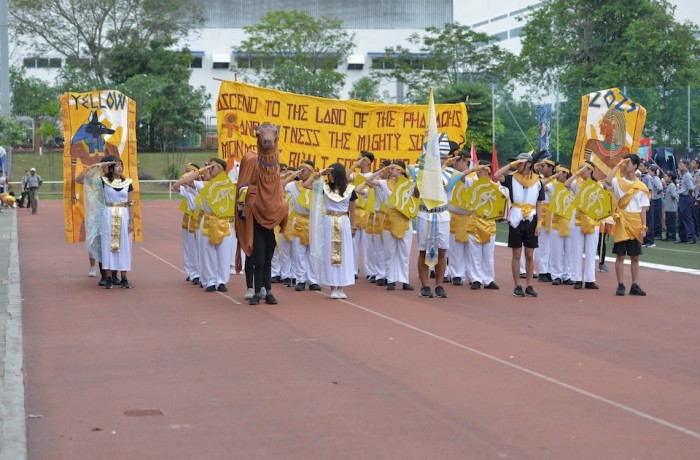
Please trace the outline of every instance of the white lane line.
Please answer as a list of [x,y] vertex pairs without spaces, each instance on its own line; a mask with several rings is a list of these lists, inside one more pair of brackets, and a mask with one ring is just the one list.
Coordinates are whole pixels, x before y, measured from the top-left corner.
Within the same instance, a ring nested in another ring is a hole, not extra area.
[[[183,271],[180,267],[174,265],[168,261],[162,258],[156,254],[142,247],[139,249],[141,249],[150,255],[169,266],[185,275],[184,269]],[[241,305],[242,303],[231,297],[225,293],[217,291],[217,295],[218,294],[224,297],[237,305]]]
[[[700,276],[700,269],[693,269],[689,268],[657,264],[646,262],[640,260],[639,265],[646,268],[661,270],[668,272],[684,273],[694,275]],[[684,251],[671,249],[659,248],[663,250],[681,252],[690,253],[694,253],[691,251]],[[615,263],[615,258],[610,257],[606,257],[606,262]],[[507,247],[507,243],[496,242],[495,245],[503,247]],[[626,266],[629,265],[630,261],[626,258],[624,262]]]
[[412,325],[371,309],[367,308],[346,300],[340,300],[344,303],[358,309],[414,331],[441,341],[503,365],[507,366],[529,375],[561,387],[632,414],[700,440],[700,433],[646,413],[567,383],[497,357],[447,338]]

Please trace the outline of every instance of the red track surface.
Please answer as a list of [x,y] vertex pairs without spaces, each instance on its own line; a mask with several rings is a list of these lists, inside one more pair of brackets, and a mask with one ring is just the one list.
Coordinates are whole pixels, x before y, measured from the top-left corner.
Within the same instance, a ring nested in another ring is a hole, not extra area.
[[[494,458],[611,459],[700,459],[700,311],[697,307],[698,277],[641,269],[641,284],[649,294],[646,298],[614,297],[614,273],[598,274],[601,291],[574,291],[571,287],[536,284],[540,298],[512,298],[508,249],[497,248],[497,278],[501,291],[471,291],[465,286],[448,288],[449,299],[419,299],[415,292],[390,292],[361,280],[347,291],[348,301],[330,300],[327,295],[273,286],[280,305],[252,307],[243,302],[244,279],[232,276],[228,294],[208,293],[183,281],[179,231],[181,217],[174,202],[144,202],[144,241],[134,246],[133,290],[97,288],[96,279],[86,277],[88,265],[84,247],[65,243],[60,202],[43,202],[36,216],[20,211],[19,224],[27,399],[29,459],[219,459],[223,458],[304,459],[490,459]],[[128,416],[124,412],[158,408],[164,415]]]

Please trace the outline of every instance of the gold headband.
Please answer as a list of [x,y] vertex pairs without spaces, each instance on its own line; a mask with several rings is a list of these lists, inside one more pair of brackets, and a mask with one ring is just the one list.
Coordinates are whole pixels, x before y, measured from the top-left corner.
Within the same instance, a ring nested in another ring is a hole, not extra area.
[[584,162],[581,166],[589,169],[592,171],[594,171],[594,166],[586,162]]
[[310,172],[314,172],[314,168],[310,165],[306,163],[302,163],[298,166],[301,168],[304,168],[309,170]]
[[556,170],[557,174],[559,172],[564,172],[568,174],[570,173],[570,170],[562,166],[558,166]]
[[556,163],[552,160],[548,159],[544,159],[543,162],[552,166],[552,167],[556,167]]
[[400,166],[401,165],[394,164],[390,165],[394,168],[399,169],[405,176],[406,172],[405,168]]

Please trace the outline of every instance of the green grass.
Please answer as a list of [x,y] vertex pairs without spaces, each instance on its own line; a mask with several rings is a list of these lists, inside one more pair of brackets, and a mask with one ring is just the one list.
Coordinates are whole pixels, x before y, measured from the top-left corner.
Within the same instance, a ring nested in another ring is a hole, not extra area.
[[[650,263],[673,266],[691,269],[700,269],[700,244],[676,244],[656,240],[656,248],[643,248],[643,253],[639,261]],[[496,238],[498,242],[507,243],[508,231],[508,223],[497,223],[497,233]],[[606,257],[616,257],[612,252],[613,243],[612,236],[609,235],[607,240],[606,249],[607,250]],[[613,270],[612,264],[608,263],[609,268]]]

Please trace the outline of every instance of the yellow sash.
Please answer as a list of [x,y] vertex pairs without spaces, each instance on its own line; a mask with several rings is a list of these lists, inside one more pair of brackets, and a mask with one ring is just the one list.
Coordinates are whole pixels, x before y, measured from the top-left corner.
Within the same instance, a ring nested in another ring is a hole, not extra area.
[[385,214],[383,228],[391,233],[394,238],[401,239],[404,237],[409,228],[410,219],[408,218],[398,210],[394,208],[389,208]]
[[200,209],[195,209],[192,214],[192,216],[189,222],[189,232],[195,234],[200,227],[203,215]]
[[541,210],[540,225],[544,224],[544,227],[547,233],[551,232],[552,224],[552,220],[547,206],[541,206]]
[[355,224],[356,228],[362,228],[366,229],[368,225],[368,222],[370,214],[366,209],[356,207],[355,212]]
[[552,216],[552,222],[551,226],[559,232],[559,236],[570,236],[570,220],[564,217],[554,214]]
[[292,232],[293,237],[299,237],[300,243],[306,246],[310,244],[309,236],[310,224],[310,215],[300,214],[297,213],[294,222],[294,228]]
[[587,215],[580,209],[576,209],[575,225],[581,228],[581,232],[584,234],[590,234],[594,233],[598,225],[596,221]]
[[648,198],[650,198],[651,194],[647,187],[641,180],[637,179],[630,184],[622,178],[618,178],[618,184],[623,192],[625,193],[618,201],[617,205],[620,210],[624,210],[629,204],[634,195],[639,191],[642,191],[646,193]]
[[190,220],[191,216],[189,214],[185,213],[184,215],[183,213],[183,218],[181,226],[182,229],[190,231],[189,230]]
[[475,237],[478,243],[483,244],[490,242],[491,236],[496,234],[496,225],[494,219],[486,219],[476,214],[472,216],[470,229],[470,233],[475,235]]
[[614,233],[614,243],[635,239],[642,243],[643,239],[640,234],[642,226],[641,213],[637,212],[629,212],[617,210],[613,215],[615,220]]
[[467,243],[469,234],[471,229],[471,215],[463,214],[451,213],[450,228],[450,233],[455,235],[455,241],[462,243]]
[[202,234],[208,238],[210,244],[220,244],[226,236],[231,235],[231,228],[230,223],[231,221],[229,217],[219,217],[212,213],[204,212],[204,220],[202,226]]
[[530,187],[536,184],[539,179],[539,177],[537,174],[531,173],[527,175],[524,175],[518,172],[514,172],[512,175],[514,179],[518,181],[523,187]]
[[527,219],[532,213],[536,208],[536,207],[537,206],[526,203],[512,203],[511,206],[514,207],[521,209],[523,217],[523,219]]

